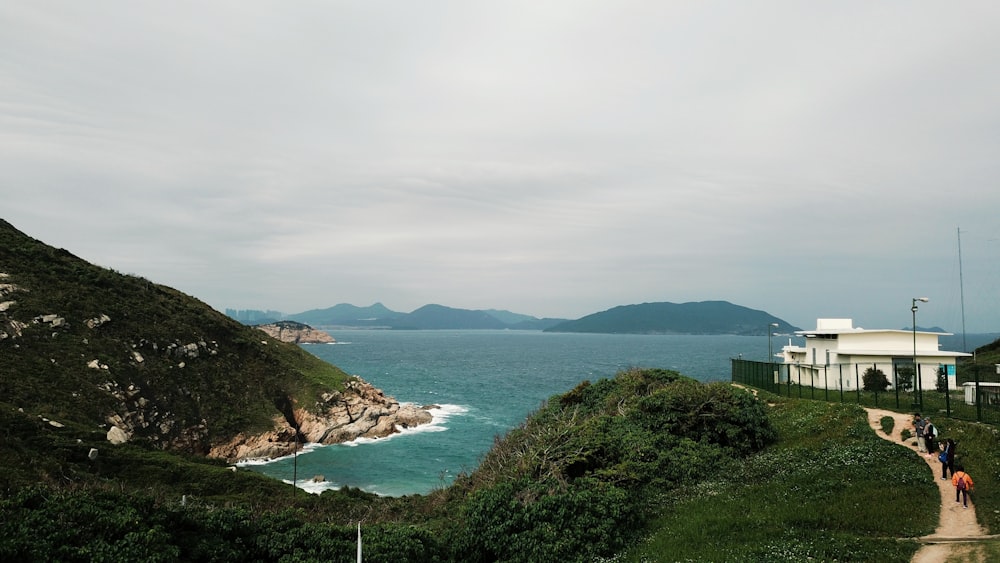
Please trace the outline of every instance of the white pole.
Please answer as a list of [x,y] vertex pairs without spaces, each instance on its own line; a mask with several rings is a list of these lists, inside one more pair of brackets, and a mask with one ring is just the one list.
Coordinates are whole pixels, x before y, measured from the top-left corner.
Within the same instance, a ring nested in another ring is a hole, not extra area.
[[362,563],[362,547],[361,532],[360,521],[358,524],[357,547],[357,563]]

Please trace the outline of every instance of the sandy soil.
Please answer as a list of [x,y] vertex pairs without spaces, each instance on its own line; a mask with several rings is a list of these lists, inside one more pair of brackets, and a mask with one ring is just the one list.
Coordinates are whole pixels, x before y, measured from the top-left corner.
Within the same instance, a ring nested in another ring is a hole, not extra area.
[[[926,544],[915,555],[911,563],[936,563],[945,561],[950,557],[963,561],[983,561],[976,548],[966,543],[995,537],[987,535],[977,522],[975,511],[971,495],[968,509],[963,509],[961,504],[955,502],[955,491],[950,479],[941,480],[941,464],[936,455],[920,454],[914,437],[902,443],[900,434],[904,428],[913,432],[912,415],[867,408],[869,422],[878,436],[909,448],[928,464],[941,494],[941,508],[939,525],[933,534],[919,539]],[[881,431],[881,419],[884,415],[892,417],[895,422],[892,434],[888,436]]]

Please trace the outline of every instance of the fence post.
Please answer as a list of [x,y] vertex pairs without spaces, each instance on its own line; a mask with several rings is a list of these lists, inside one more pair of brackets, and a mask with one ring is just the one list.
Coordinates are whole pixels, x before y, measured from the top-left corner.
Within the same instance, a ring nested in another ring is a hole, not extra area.
[[842,403],[844,402],[843,381],[843,369],[842,371],[843,364],[838,364],[838,378],[840,390],[840,402]]
[[977,422],[982,422],[982,410],[981,403],[982,403],[980,391],[979,370],[979,365],[974,365],[973,367],[975,387],[975,397],[977,416]]
[[920,410],[923,411],[923,393],[921,376],[922,376],[920,369],[920,364],[915,364],[915,374],[918,393],[918,402]]
[[855,364],[856,389],[857,399],[857,403],[861,405],[861,390],[859,368],[859,364]]
[[893,387],[895,395],[896,408],[899,409],[899,394],[898,375],[898,371],[897,364],[893,363],[892,367],[893,375]]
[[[943,375],[944,390],[946,402],[946,408],[947,416],[951,417],[950,400],[950,393],[948,380],[947,369],[943,367],[939,369],[938,376],[939,378]],[[942,375],[941,371],[945,371]]]

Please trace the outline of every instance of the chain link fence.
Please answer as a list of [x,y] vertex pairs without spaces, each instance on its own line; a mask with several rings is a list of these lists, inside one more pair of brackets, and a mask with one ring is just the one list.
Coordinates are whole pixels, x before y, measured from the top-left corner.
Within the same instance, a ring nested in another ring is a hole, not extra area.
[[[1000,425],[1000,377],[994,364],[963,363],[958,366],[957,374],[948,375],[943,367],[935,373],[935,385],[928,389],[920,377],[913,377],[912,366],[887,363],[861,364],[837,364],[814,366],[732,359],[732,381],[761,389],[783,396],[847,403],[949,417],[964,420]],[[865,390],[865,372],[882,372],[888,385],[886,389],[878,392]]]

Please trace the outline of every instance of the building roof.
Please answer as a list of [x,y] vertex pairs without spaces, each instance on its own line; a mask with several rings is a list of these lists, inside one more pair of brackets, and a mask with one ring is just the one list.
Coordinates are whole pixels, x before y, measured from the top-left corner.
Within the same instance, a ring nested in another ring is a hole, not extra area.
[[[817,319],[817,328],[810,330],[803,330],[795,331],[796,335],[808,337],[811,336],[868,333],[898,333],[913,334],[914,330],[894,329],[866,329],[859,327],[854,327],[851,319],[822,319]],[[932,334],[942,336],[949,336],[953,333],[943,332],[934,332],[917,330],[916,333],[923,334]]]
[[[803,330],[795,331],[796,335],[808,337],[810,336],[823,335],[858,334],[863,333],[900,333],[910,335],[915,331],[902,329],[875,329],[851,328],[849,329],[835,329],[813,330]],[[954,333],[917,330],[916,334],[931,334],[941,336],[949,336]]]
[[[891,356],[908,357],[912,355],[912,350],[886,349],[847,349],[839,348],[832,351],[840,355],[851,355],[862,356],[866,355],[875,356]],[[938,350],[932,351],[923,350],[918,348],[915,355],[922,357],[932,357],[936,356],[943,357],[969,357],[973,355],[969,353]]]

